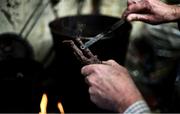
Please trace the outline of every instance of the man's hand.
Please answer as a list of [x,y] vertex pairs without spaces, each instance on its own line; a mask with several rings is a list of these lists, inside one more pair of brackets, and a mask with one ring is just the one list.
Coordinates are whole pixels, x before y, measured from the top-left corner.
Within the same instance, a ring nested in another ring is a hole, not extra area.
[[159,24],[167,22],[178,21],[176,20],[180,19],[180,7],[173,5],[168,5],[164,3],[159,0],[128,0],[128,6],[126,10],[123,14],[123,18],[125,18],[129,21],[141,21],[152,24]]
[[96,64],[90,65],[83,67],[81,71],[83,75],[87,76],[86,78],[86,82],[88,83],[90,87],[89,88],[90,98],[95,104],[101,108],[106,109],[113,111],[120,112],[124,112],[130,105],[139,100],[142,100],[142,97],[140,93],[133,82],[133,81],[129,75],[128,71],[123,67],[119,65],[119,64],[112,60],[108,60],[110,61],[103,62],[103,64]]

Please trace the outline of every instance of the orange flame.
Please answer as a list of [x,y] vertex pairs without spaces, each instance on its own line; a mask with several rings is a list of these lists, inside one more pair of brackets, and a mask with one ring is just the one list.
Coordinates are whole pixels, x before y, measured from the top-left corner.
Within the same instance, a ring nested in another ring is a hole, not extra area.
[[61,102],[58,102],[57,106],[61,114],[64,114],[64,110],[62,105]]
[[[40,110],[39,114],[47,114],[46,110],[48,102],[48,99],[46,94],[43,94],[40,105]],[[64,110],[62,105],[61,102],[58,102],[57,106],[60,112],[60,114],[64,114]]]
[[46,114],[46,110],[48,101],[47,96],[46,94],[43,94],[42,99],[40,105],[40,110],[39,114]]

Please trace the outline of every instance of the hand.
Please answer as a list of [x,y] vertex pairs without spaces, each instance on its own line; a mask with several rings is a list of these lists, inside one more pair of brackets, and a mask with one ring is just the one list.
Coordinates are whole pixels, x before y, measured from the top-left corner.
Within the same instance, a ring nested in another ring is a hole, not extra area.
[[167,22],[176,21],[179,19],[180,19],[180,7],[173,5],[168,5],[164,3],[159,0],[128,0],[128,6],[126,10],[123,14],[123,18],[125,18],[129,21],[141,21],[152,24],[159,24]]
[[89,88],[90,97],[91,101],[101,108],[117,112],[124,112],[130,105],[139,100],[142,100],[142,97],[140,93],[133,82],[133,81],[129,75],[128,71],[123,67],[119,65],[119,64],[112,60],[108,60],[110,61],[103,62],[103,64],[96,64],[90,65],[83,67],[81,71],[83,75],[87,76],[86,78],[86,82],[88,83],[90,87]]

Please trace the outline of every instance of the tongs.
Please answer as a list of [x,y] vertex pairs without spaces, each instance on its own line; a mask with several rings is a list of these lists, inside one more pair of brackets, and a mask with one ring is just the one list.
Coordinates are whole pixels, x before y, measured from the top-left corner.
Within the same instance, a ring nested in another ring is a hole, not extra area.
[[81,63],[85,65],[90,64],[100,64],[103,62],[99,60],[97,56],[93,54],[89,48],[92,45],[97,42],[97,41],[106,37],[121,26],[126,22],[124,21],[126,20],[122,19],[121,20],[117,22],[107,30],[99,34],[94,37],[90,37],[89,36],[90,40],[84,43],[80,40],[82,39],[81,37],[77,37],[74,41],[72,40],[66,40],[62,43],[68,44],[71,48],[77,59],[81,61]]
[[124,21],[126,20],[122,19],[120,20],[111,26],[110,28],[103,32],[98,34],[99,35],[97,35],[93,37],[89,37],[88,39],[91,39],[80,46],[81,49],[87,49],[88,48],[95,43],[101,39],[102,39],[110,34],[114,31],[118,29],[120,27],[126,22]]

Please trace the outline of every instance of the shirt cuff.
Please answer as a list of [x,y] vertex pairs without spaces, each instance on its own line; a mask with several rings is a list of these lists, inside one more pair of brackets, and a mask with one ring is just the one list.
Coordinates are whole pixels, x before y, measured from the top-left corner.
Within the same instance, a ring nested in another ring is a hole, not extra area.
[[148,106],[144,100],[139,100],[141,101],[138,101],[133,104],[127,108],[123,114],[139,114],[150,113],[151,112]]

